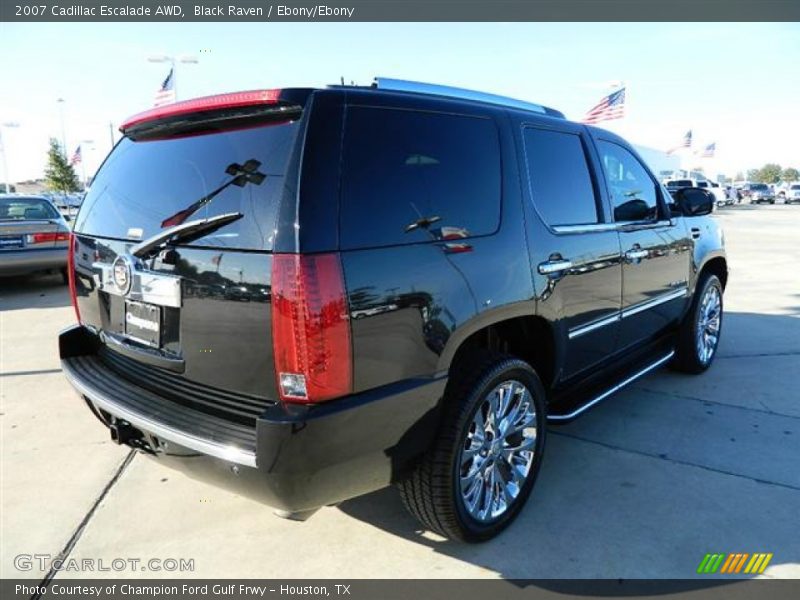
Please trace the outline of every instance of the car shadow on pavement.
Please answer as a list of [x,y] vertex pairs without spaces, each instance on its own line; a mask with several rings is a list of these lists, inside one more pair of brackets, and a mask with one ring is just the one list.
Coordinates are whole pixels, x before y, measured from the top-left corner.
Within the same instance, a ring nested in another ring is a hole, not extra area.
[[[426,531],[407,513],[396,490],[390,487],[338,505],[342,512],[379,529],[479,567],[506,579],[572,579],[576,578],[681,579],[688,590],[753,577],[747,575],[698,575],[697,570],[706,553],[774,553],[771,563],[776,577],[797,577],[800,572],[800,542],[791,529],[800,510],[800,478],[790,465],[800,454],[800,391],[796,373],[800,372],[800,317],[749,313],[727,313],[718,360],[707,373],[694,377],[663,369],[633,384],[568,425],[549,427],[546,456],[533,493],[517,520],[493,541],[475,545],[452,542]],[[569,582],[541,586],[569,593]]]
[[0,278],[0,311],[39,308],[55,308],[67,306],[71,304],[68,287],[63,281],[61,274],[42,274],[23,276],[4,277]]

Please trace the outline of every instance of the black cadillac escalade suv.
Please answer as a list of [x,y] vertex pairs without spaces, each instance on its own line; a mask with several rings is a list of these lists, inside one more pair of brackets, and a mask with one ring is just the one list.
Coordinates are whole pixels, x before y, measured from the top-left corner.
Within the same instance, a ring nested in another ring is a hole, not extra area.
[[722,296],[728,274],[722,233],[709,215],[714,200],[705,190],[685,189],[670,197],[630,145],[611,132],[567,121],[559,111],[498,96],[379,78],[373,86],[253,91],[184,101],[137,115],[122,125],[123,137],[101,167],[78,215],[70,248],[70,287],[78,323],[59,336],[63,372],[114,439],[193,476],[261,498],[287,516],[302,518],[319,508],[396,483],[408,508],[429,528],[457,540],[480,541],[495,535],[516,518],[531,490],[542,460],[547,422],[567,421],[640,376],[666,363],[691,374],[705,371],[715,356],[722,318]]

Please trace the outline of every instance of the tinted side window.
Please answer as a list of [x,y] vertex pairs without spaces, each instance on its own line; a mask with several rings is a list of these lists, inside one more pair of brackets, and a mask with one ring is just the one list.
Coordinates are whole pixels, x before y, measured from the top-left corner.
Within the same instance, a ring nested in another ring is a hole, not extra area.
[[612,201],[615,221],[629,221],[656,220],[658,216],[657,190],[655,183],[638,159],[626,149],[614,143],[600,140],[598,145]]
[[528,173],[532,199],[543,219],[550,225],[585,224],[597,223],[597,203],[584,149],[580,136],[575,134],[531,128],[525,128],[523,132]]
[[359,107],[350,107],[347,114],[343,158],[342,193],[340,213],[341,246],[346,249],[404,244],[444,239],[462,238],[493,233],[498,227],[500,215],[501,169],[498,133],[494,123],[489,119],[405,110]]

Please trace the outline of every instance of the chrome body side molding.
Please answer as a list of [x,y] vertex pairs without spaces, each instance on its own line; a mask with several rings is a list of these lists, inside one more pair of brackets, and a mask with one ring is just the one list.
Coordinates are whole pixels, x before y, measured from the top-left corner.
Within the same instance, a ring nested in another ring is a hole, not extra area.
[[600,328],[617,322],[623,319],[658,306],[667,302],[687,296],[689,289],[685,287],[637,304],[622,310],[612,315],[573,329],[568,332],[569,339],[573,339]]
[[682,288],[632,306],[622,310],[622,318],[625,318],[657,306],[664,303],[687,296],[688,288]]

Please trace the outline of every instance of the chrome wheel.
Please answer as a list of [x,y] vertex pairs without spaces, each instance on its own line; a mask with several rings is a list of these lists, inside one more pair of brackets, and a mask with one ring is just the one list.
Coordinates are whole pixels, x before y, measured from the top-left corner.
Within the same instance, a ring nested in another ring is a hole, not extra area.
[[483,523],[498,519],[507,511],[519,495],[531,471],[535,455],[537,434],[535,405],[529,389],[519,381],[510,380],[497,385],[485,398],[476,411],[474,415],[458,457],[459,487],[464,506],[472,517]]
[[709,363],[715,352],[719,340],[722,311],[721,293],[718,287],[710,284],[703,297],[699,309],[696,336],[696,345],[699,361],[704,364]]

